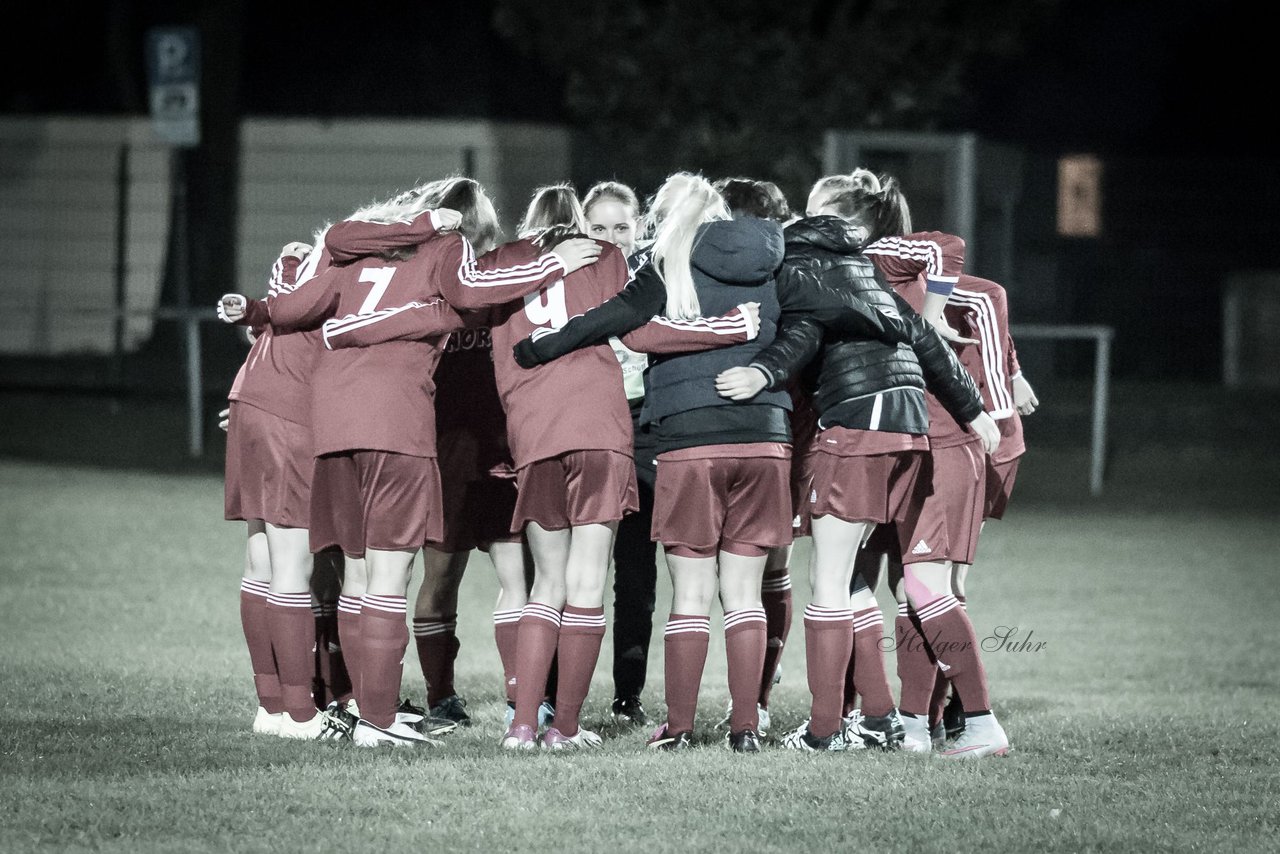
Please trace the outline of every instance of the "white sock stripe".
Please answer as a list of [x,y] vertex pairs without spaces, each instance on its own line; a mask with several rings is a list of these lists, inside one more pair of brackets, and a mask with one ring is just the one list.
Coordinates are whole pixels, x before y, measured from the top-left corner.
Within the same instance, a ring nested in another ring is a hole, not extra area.
[[767,620],[765,612],[763,608],[756,609],[742,609],[729,612],[724,615],[724,624],[726,630],[731,628],[750,623],[757,622],[767,625]]
[[946,596],[931,603],[919,612],[919,618],[922,623],[936,618],[954,609],[959,607],[959,602],[952,596]]
[[366,595],[363,601],[363,608],[371,608],[386,613],[407,613],[407,601],[405,597]]
[[789,574],[781,576],[765,578],[762,584],[762,592],[782,592],[793,588]]
[[339,613],[360,614],[362,610],[363,602],[362,598],[356,597],[345,597],[340,597],[337,609]]
[[516,623],[519,621],[522,611],[518,610],[498,611],[493,612],[493,622],[497,625]]
[[811,606],[806,608],[803,615],[805,620],[825,622],[852,622],[853,618],[853,612],[848,609],[816,609]]
[[422,637],[453,634],[456,630],[456,623],[430,623],[424,624],[414,621],[413,634],[417,637]]
[[870,629],[883,627],[883,619],[879,612],[854,619],[853,622],[855,632],[870,630]]
[[563,612],[561,618],[561,626],[590,627],[604,627],[606,623],[603,613],[597,615],[593,614],[585,614],[574,612]]
[[682,617],[677,619],[669,619],[666,624],[668,626],[710,626],[710,617]]
[[669,621],[666,625],[664,632],[664,636],[683,634],[710,634],[710,620],[708,618],[701,620],[691,620],[684,619],[676,621]]
[[522,612],[522,618],[527,617],[532,617],[545,620],[553,624],[558,627],[561,623],[561,612],[544,604],[531,602],[525,606]]
[[312,601],[309,593],[294,594],[278,593],[271,593],[268,597],[268,603],[279,607],[300,608],[305,608],[310,611],[312,607]]
[[908,607],[909,607],[907,603],[898,603],[897,610],[897,617],[905,617],[909,616],[908,611]]
[[257,596],[265,597],[269,595],[269,583],[246,579],[242,579],[240,588],[241,592]]

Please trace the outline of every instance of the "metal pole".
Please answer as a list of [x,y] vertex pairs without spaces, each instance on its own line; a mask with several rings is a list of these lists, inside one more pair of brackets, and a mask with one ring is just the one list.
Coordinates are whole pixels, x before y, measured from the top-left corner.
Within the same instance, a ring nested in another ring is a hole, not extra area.
[[1230,282],[1225,289],[1223,307],[1223,381],[1227,388],[1238,388],[1241,383],[1240,369],[1241,329],[1242,316],[1240,295],[1241,289],[1237,282]]
[[1099,330],[1096,339],[1096,350],[1090,481],[1090,493],[1096,497],[1102,495],[1106,446],[1107,409],[1109,396],[1110,351],[1111,339],[1110,330]]
[[115,277],[115,309],[112,369],[112,384],[118,387],[123,381],[123,361],[126,330],[127,288],[128,198],[130,155],[130,144],[126,142],[120,148],[117,167],[116,251]]
[[174,233],[173,237],[175,288],[178,304],[185,325],[184,346],[187,369],[187,382],[189,445],[189,453],[192,458],[203,457],[201,359],[198,324],[191,310],[191,298],[189,276],[189,261],[186,151],[176,146],[171,153],[174,208]]

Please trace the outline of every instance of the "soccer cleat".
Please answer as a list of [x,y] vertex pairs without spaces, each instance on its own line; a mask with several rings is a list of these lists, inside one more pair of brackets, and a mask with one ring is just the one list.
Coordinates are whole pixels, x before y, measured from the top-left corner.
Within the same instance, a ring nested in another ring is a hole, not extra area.
[[458,726],[471,726],[471,720],[465,709],[467,701],[455,694],[445,698],[430,708],[430,717],[454,722]]
[[515,711],[515,704],[508,700],[504,714],[504,729],[510,729],[514,719]]
[[315,715],[307,721],[301,722],[295,721],[289,713],[282,714],[278,735],[283,738],[302,740],[318,740],[325,731],[327,718],[323,712],[317,711]]
[[285,713],[269,713],[263,707],[259,706],[252,723],[252,732],[267,735],[280,735],[281,720]]
[[942,721],[945,727],[945,738],[949,740],[957,738],[964,730],[966,726],[966,720],[961,702],[958,695],[953,694],[944,709]]
[[867,745],[861,737],[859,728],[863,718],[860,709],[854,709],[842,718],[842,736],[846,746],[846,750],[852,750],[865,749]]
[[927,753],[932,751],[932,742],[927,719],[922,717],[917,717],[901,712],[900,717],[904,732],[900,748],[910,752]]
[[522,725],[509,728],[502,738],[500,745],[503,749],[512,750],[534,750],[537,746],[534,729],[526,725]]
[[735,753],[759,753],[761,749],[758,733],[754,730],[748,729],[737,732],[730,732],[726,738],[727,747]]
[[784,735],[782,742],[783,748],[811,752],[843,752],[848,748],[844,736],[840,730],[826,737],[816,737],[809,730],[809,723],[807,719],[800,727]]
[[867,716],[859,714],[853,730],[846,729],[846,738],[850,740],[856,738],[862,741],[864,747],[870,748],[895,749],[902,745],[905,733],[903,719],[895,709],[882,716]]
[[667,723],[663,723],[652,734],[647,742],[647,747],[654,750],[673,751],[685,750],[691,748],[691,731],[671,732]]
[[545,700],[539,704],[538,713],[538,724],[539,728],[545,728],[549,726],[554,722],[555,714],[554,706],[548,701]]
[[614,699],[612,705],[612,713],[616,723],[623,726],[644,726],[648,720],[640,698],[636,696],[629,697]]
[[[766,736],[771,723],[770,713],[767,708],[757,703],[757,731],[760,736]],[[729,726],[732,716],[732,704],[727,709],[724,717],[718,722],[717,726],[721,728]]]
[[403,698],[396,710],[396,720],[405,723],[411,723],[419,721],[426,717],[427,713],[426,709],[411,702],[408,698]]
[[932,726],[930,732],[932,744],[934,749],[940,749],[944,747],[947,741],[945,724],[940,720]]
[[543,749],[552,750],[572,750],[590,748],[598,748],[602,746],[604,740],[597,734],[580,727],[578,733],[572,737],[563,735],[557,728],[551,727],[543,733],[540,742]]
[[782,669],[780,661],[775,669],[772,679],[772,684],[776,685],[780,683],[782,678]]
[[358,719],[345,707],[336,701],[331,701],[323,713],[325,717],[325,728],[318,737],[322,740],[339,740],[350,739]]
[[398,747],[442,747],[442,742],[430,738],[411,724],[396,720],[387,728],[378,727],[367,720],[361,718],[355,725],[352,735],[352,742],[359,747],[378,747],[386,745]]
[[939,755],[943,758],[952,759],[981,758],[989,756],[1005,756],[1011,749],[1007,736],[993,714],[967,717],[965,731],[946,749],[941,751]]

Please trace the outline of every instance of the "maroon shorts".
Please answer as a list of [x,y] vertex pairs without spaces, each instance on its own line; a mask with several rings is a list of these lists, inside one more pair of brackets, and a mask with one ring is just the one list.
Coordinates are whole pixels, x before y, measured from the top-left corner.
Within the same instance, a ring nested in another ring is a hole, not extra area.
[[903,564],[951,560],[958,563],[973,564],[981,526],[985,495],[986,454],[979,440],[961,445],[931,450],[916,482],[916,487],[903,518],[897,525]]
[[777,443],[702,446],[659,454],[651,537],[672,554],[707,558],[722,550],[746,556],[761,556],[772,548],[792,543],[790,477],[791,471],[790,446]]
[[522,531],[528,522],[535,522],[548,531],[590,524],[603,524],[621,520],[627,514],[639,509],[639,501],[634,459],[629,455],[607,450],[583,450],[569,452],[553,458],[535,461],[517,471],[518,494],[510,528]]
[[1020,457],[1014,459],[1000,463],[992,463],[988,457],[986,473],[985,504],[983,518],[1002,519],[1015,483]]
[[229,520],[262,520],[278,527],[305,528],[309,527],[313,462],[312,437],[310,429],[248,404],[232,401],[230,405],[225,464],[225,518]]
[[482,479],[459,482],[442,478],[443,490],[443,536],[441,542],[432,547],[444,552],[453,553],[467,552],[477,548],[485,548],[494,542],[520,541],[520,532],[511,530],[517,495],[515,479],[486,476]]
[[428,542],[437,543],[443,538],[441,487],[436,459],[383,451],[356,450],[327,454],[316,458],[312,492],[310,542],[312,553],[335,545],[352,557],[364,556],[366,548],[390,551],[416,550]]
[[820,448],[810,456],[811,488],[801,515],[808,519],[830,515],[848,522],[870,521],[880,524],[903,519],[913,493],[926,451],[901,451],[885,454],[848,456],[824,452]]

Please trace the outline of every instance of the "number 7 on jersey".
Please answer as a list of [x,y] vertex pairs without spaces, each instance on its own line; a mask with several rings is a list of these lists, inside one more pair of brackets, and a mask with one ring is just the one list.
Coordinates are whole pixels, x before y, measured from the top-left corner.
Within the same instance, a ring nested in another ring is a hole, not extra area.
[[358,281],[362,283],[370,283],[372,286],[369,293],[361,305],[358,314],[363,315],[370,315],[376,311],[378,303],[387,290],[396,271],[395,267],[382,267],[380,268],[366,268],[362,270]]

